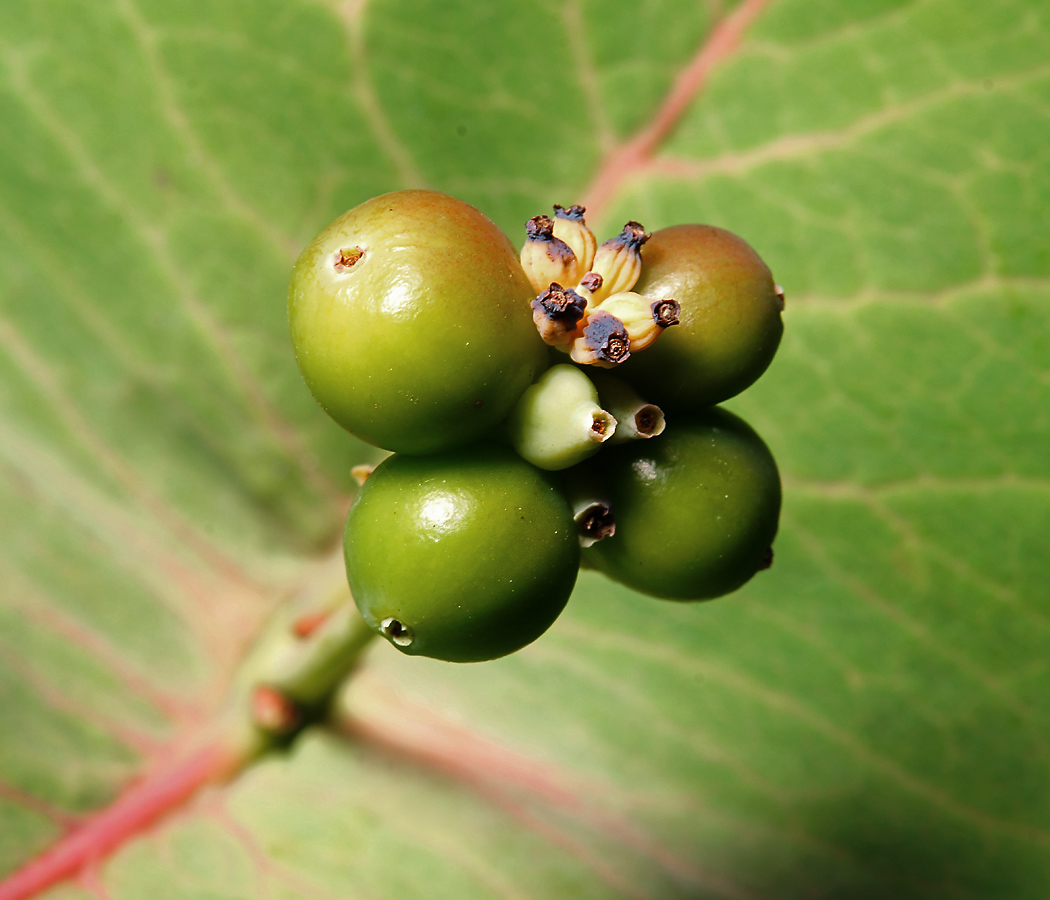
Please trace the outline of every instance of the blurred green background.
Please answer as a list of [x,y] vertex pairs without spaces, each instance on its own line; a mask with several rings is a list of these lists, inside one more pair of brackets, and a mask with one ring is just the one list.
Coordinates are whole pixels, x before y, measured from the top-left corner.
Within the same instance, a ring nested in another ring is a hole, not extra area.
[[0,872],[41,852],[211,717],[243,648],[276,602],[329,578],[354,464],[373,455],[329,422],[303,387],[287,342],[284,290],[296,254],[327,221],[373,194],[410,185],[446,190],[480,207],[519,243],[526,218],[582,199],[605,162],[647,124],[721,21],[746,23],[740,43],[723,51],[674,129],[589,218],[602,239],[634,217],[651,229],[690,220],[734,229],[758,248],[787,292],[785,343],[765,379],[733,403],[777,453],[786,493],[775,566],[736,595],[707,605],[676,605],[640,597],[587,573],[553,631],[521,654],[482,666],[448,666],[377,647],[342,705],[361,740],[318,734],[194,803],[100,865],[89,880],[48,893],[55,898],[627,898],[1045,898],[1050,892],[1050,222],[1050,7],[1042,0],[750,0],[746,3],[602,0],[427,3],[420,0],[37,0],[0,6]]

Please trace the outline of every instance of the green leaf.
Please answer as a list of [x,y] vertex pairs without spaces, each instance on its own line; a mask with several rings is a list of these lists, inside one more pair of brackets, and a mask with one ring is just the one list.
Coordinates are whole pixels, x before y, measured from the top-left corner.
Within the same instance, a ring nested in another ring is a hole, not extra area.
[[[324,582],[352,486],[351,465],[375,456],[328,421],[303,387],[287,342],[284,290],[297,251],[335,215],[377,193],[413,184],[449,191],[479,206],[519,241],[528,216],[587,196],[601,172],[614,191],[591,215],[605,238],[631,217],[651,228],[699,220],[736,230],[762,253],[788,294],[784,345],[768,375],[731,405],[761,431],[781,463],[786,499],[774,566],[733,597],[700,606],[648,600],[587,573],[553,631],[517,656],[477,666],[449,666],[377,647],[340,701],[343,729],[312,734],[130,840],[50,898],[516,897],[645,898],[1044,898],[1050,890],[1050,334],[1050,21],[1041,2],[746,0],[738,6],[680,0],[430,4],[411,0],[161,2],[44,0],[0,7],[0,873],[11,873],[82,824],[217,715],[236,662],[278,601]],[[616,155],[647,126],[696,59],[702,84],[648,157]]]

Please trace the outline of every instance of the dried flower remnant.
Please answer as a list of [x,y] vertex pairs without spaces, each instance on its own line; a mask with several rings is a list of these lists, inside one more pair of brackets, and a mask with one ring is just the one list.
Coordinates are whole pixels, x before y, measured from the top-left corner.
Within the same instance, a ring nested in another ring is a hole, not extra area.
[[593,371],[590,376],[598,391],[600,404],[617,418],[618,426],[611,443],[623,443],[628,441],[656,437],[663,433],[666,426],[666,419],[661,408],[644,400],[628,382],[607,371]]
[[550,283],[572,284],[576,282],[580,273],[577,259],[571,247],[565,242],[554,235],[554,222],[548,216],[540,215],[532,218],[526,224],[526,241],[521,251],[520,258],[521,264],[535,291],[540,294]]
[[599,311],[590,317],[582,335],[574,341],[570,355],[574,362],[586,365],[594,365],[604,368],[610,368],[620,364],[631,356],[631,341],[623,322],[615,316],[605,312]]
[[606,502],[598,501],[593,501],[574,511],[574,520],[578,530],[581,548],[586,548],[605,538],[610,537],[614,534],[616,529],[615,520],[611,509]]
[[550,346],[564,346],[570,344],[577,335],[580,323],[585,314],[586,300],[574,291],[563,287],[555,281],[532,301],[533,319],[541,338]]
[[588,272],[581,280],[575,289],[578,294],[586,299],[586,305],[585,314],[589,315],[594,312],[597,302],[593,296],[601,289],[603,282],[602,276],[595,272]]
[[660,336],[666,327],[679,323],[680,305],[672,299],[652,301],[636,293],[627,291],[612,295],[597,307],[597,311],[613,315],[623,323],[631,342],[631,350],[637,352],[646,349]]
[[344,272],[349,270],[359,262],[364,256],[364,251],[360,247],[344,248],[337,251],[333,266],[337,272]]

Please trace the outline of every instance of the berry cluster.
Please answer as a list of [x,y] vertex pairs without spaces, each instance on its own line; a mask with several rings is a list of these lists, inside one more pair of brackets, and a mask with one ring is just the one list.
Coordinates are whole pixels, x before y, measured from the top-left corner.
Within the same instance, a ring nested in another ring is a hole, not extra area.
[[372,199],[339,217],[306,248],[293,269],[289,299],[292,342],[305,381],[322,407],[347,431],[393,453],[368,476],[349,511],[344,546],[350,590],[366,622],[403,652],[457,661],[489,660],[523,647],[544,632],[564,609],[582,562],[641,592],[674,599],[705,599],[731,592],[771,562],[780,506],[780,481],[775,462],[761,439],[741,419],[713,406],[751,384],[769,365],[782,334],[783,295],[758,255],[738,237],[712,226],[680,225],[649,234],[635,221],[599,247],[578,205],[530,219],[520,254],[492,222],[466,203],[432,191],[399,191]]

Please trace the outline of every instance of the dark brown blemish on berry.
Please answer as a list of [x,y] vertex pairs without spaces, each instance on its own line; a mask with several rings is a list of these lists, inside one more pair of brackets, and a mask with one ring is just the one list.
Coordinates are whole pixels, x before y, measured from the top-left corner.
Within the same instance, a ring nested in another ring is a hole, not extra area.
[[763,554],[758,569],[760,571],[768,569],[772,566],[774,559],[774,552],[772,547],[768,547]]

